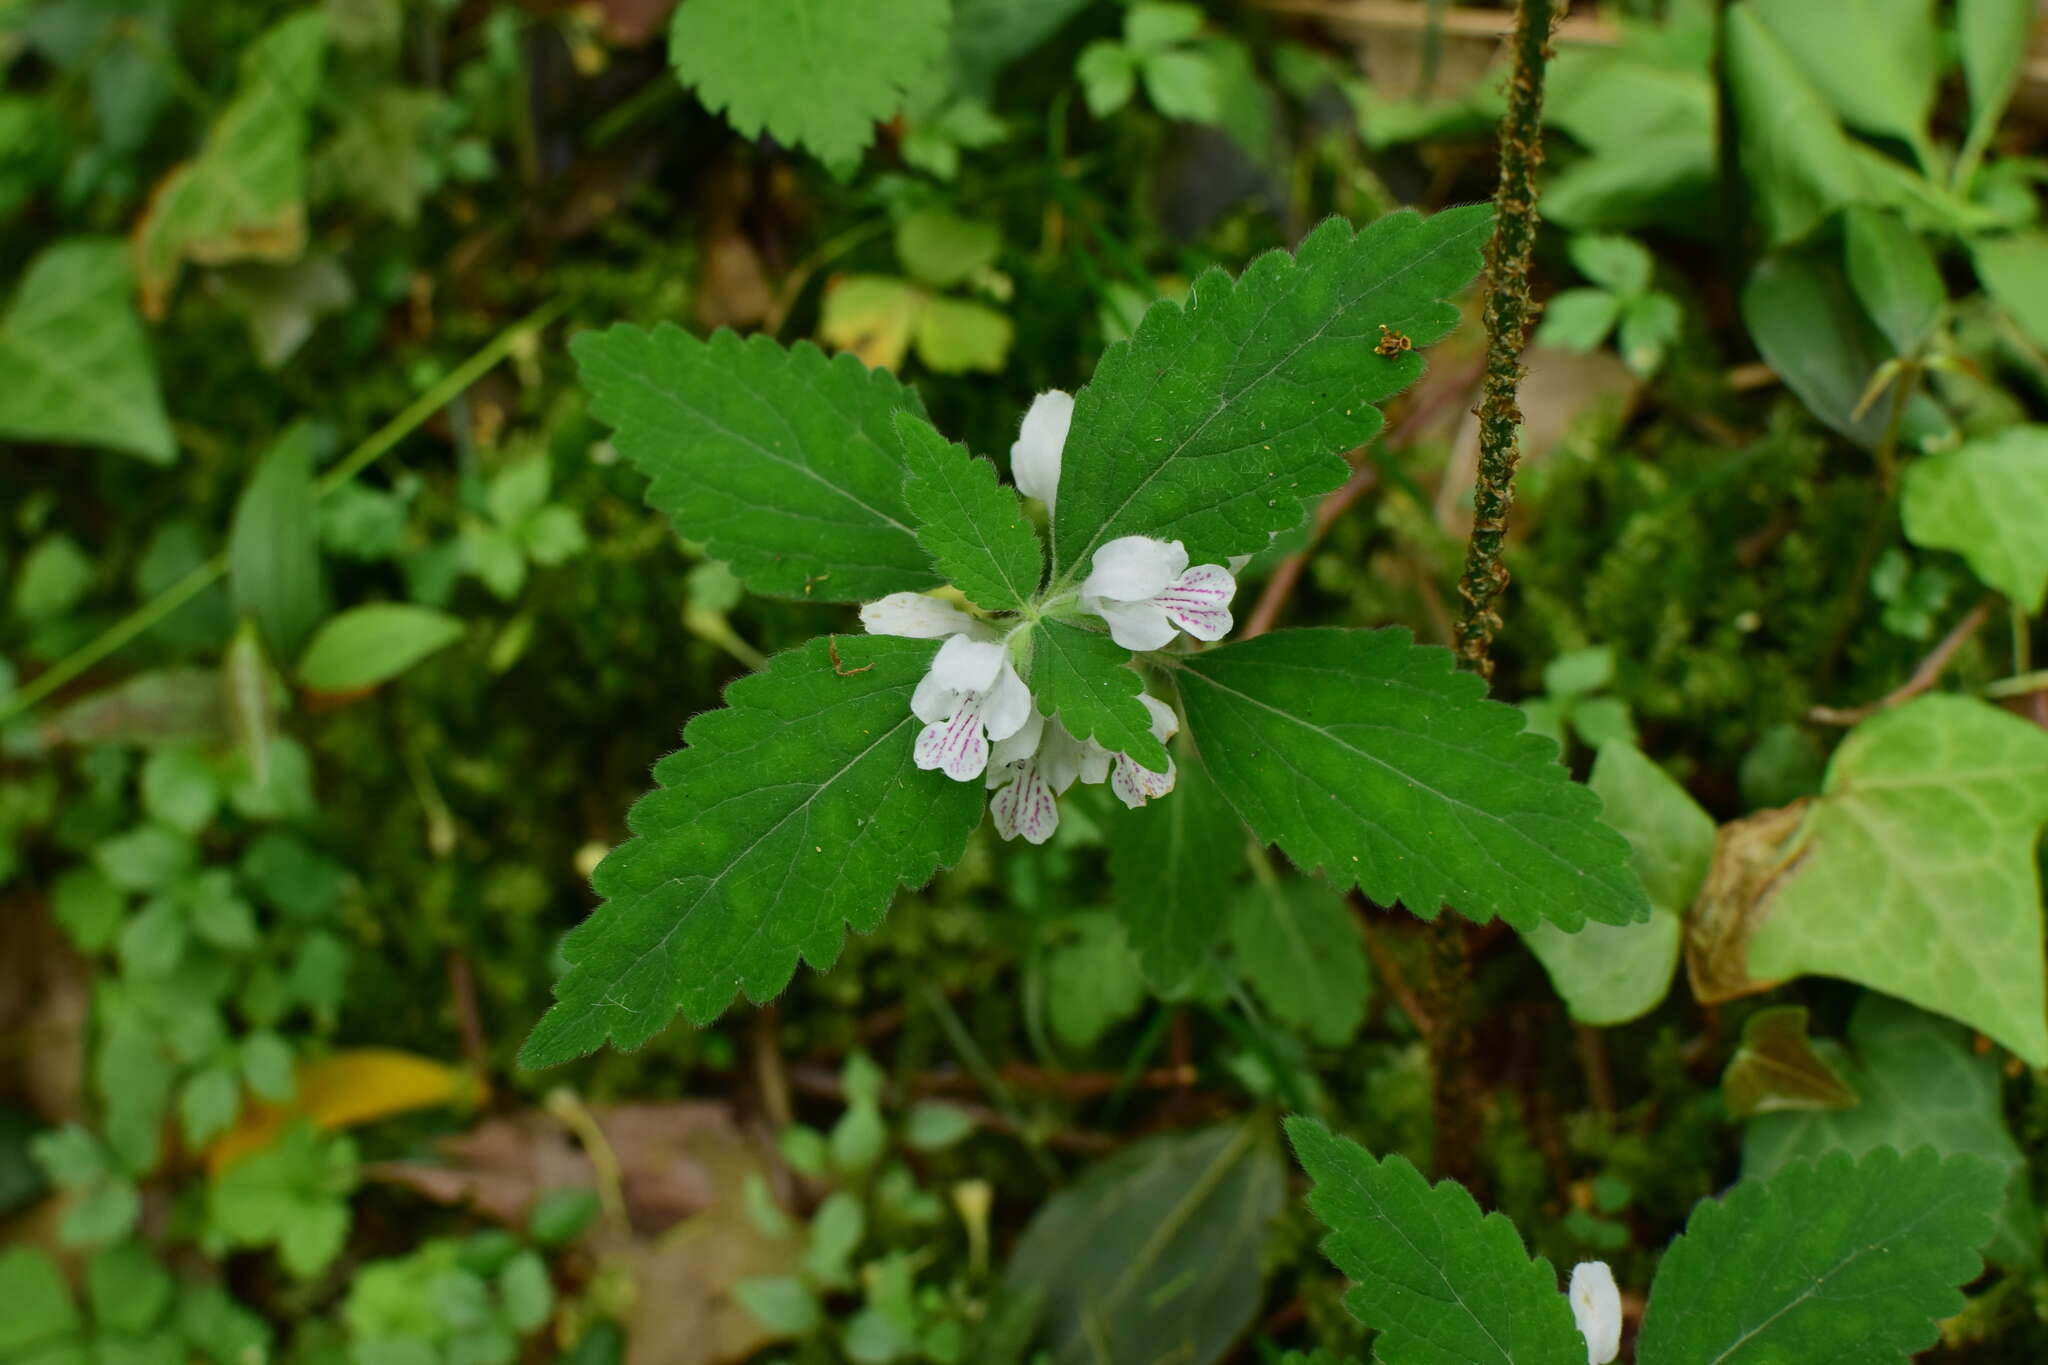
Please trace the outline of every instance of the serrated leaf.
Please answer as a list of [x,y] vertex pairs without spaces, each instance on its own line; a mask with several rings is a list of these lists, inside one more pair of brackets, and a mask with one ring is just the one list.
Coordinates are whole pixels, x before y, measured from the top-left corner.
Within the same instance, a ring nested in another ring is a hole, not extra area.
[[1285,1195],[1286,1171],[1266,1117],[1257,1114],[1246,1121],[1140,1142],[1102,1163],[1043,1205],[1019,1239],[1005,1276],[1007,1289],[1043,1295],[1040,1338],[1053,1365],[1095,1365],[1102,1361],[1173,1361],[1181,1365],[1213,1365],[1227,1354],[1257,1313],[1262,1285],[1261,1249]]
[[1415,645],[1405,629],[1281,631],[1180,659],[1177,672],[1189,727],[1222,792],[1261,839],[1278,845],[1304,870],[1324,869],[1335,886],[1360,885],[1373,900],[1433,919],[1445,905],[1480,923],[1497,915],[1520,930],[1545,921],[1572,930],[1588,921],[1625,925],[1646,919],[1650,908],[1624,839],[1599,821],[1600,801],[1557,764],[1554,743],[1524,731],[1520,710],[1485,698],[1481,679],[1455,670],[1449,650]]
[[749,139],[765,131],[781,144],[805,147],[831,166],[855,163],[870,141],[874,124],[895,116],[907,92],[926,83],[945,56],[950,17],[946,0],[836,0],[823,6],[811,0],[686,0],[676,10],[670,29],[669,60],[678,80]]
[[1108,637],[1065,622],[1047,619],[1034,627],[1029,681],[1037,707],[1043,714],[1059,717],[1070,733],[1081,739],[1093,738],[1112,753],[1126,753],[1151,772],[1165,772],[1168,760],[1163,743],[1150,732],[1151,714],[1139,699],[1144,681],[1131,666],[1131,653]]
[[1376,1330],[1375,1357],[1387,1365],[1582,1365],[1588,1352],[1548,1260],[1529,1257],[1515,1225],[1499,1213],[1484,1215],[1465,1188],[1450,1180],[1431,1186],[1406,1158],[1393,1154],[1381,1160],[1309,1118],[1293,1117],[1285,1125],[1297,1157],[1315,1184],[1308,1205],[1331,1232],[1320,1245],[1324,1255],[1355,1283],[1344,1302],[1355,1317]]
[[695,717],[684,730],[685,748],[655,766],[658,789],[637,802],[627,820],[636,837],[612,852],[596,870],[592,887],[607,901],[562,944],[570,969],[556,984],[557,1002],[528,1040],[520,1056],[529,1068],[553,1065],[593,1050],[609,1037],[626,1049],[646,1043],[679,1008],[696,1023],[723,1012],[737,990],[762,1001],[786,985],[800,957],[823,969],[837,959],[847,924],[862,933],[877,928],[899,885],[919,885],[960,856],[983,808],[981,787],[915,768],[911,748],[919,727],[908,701],[936,651],[936,642],[860,636],[817,640],[781,655],[728,690],[725,708]]
[[1917,545],[1956,551],[1964,557],[1978,577],[2030,614],[2038,614],[2048,596],[2048,426],[2024,424],[1966,443],[1956,449],[1916,458],[1905,471],[1900,511],[1906,535]]
[[124,247],[112,239],[80,237],[59,241],[40,252],[24,271],[0,325],[0,370],[9,377],[0,387],[0,434],[12,439],[101,446],[159,464],[173,463],[177,447],[166,415],[148,339],[129,296],[132,278]]
[[1812,803],[1784,856],[1797,859],[1771,886],[1748,945],[1747,972],[1759,982],[1815,973],[1853,980],[1970,1024],[2036,1065],[2048,1064],[2048,991],[2043,978],[2042,894],[2034,848],[2048,811],[2048,732],[1980,701],[1940,694],[1923,697],[1860,724],[1834,753],[1823,794]]
[[1681,946],[1683,914],[1696,897],[1712,858],[1715,834],[1714,820],[1663,769],[1631,745],[1617,742],[1602,745],[1587,784],[1602,801],[1603,819],[1630,842],[1633,865],[1649,898],[1652,913],[1646,922],[1626,925],[1587,924],[1575,934],[1546,923],[1525,934],[1525,942],[1542,963],[1575,1020],[1604,1027],[1633,1020],[1656,1006],[1667,995]]
[[322,10],[307,8],[275,25],[244,50],[237,93],[211,128],[197,157],[176,167],[157,188],[132,236],[143,313],[153,319],[162,318],[184,261],[213,264],[245,260],[285,262],[297,259],[306,244],[305,190],[309,112],[318,90],[327,37],[327,18]]
[[987,610],[1021,610],[1038,589],[1042,577],[1043,551],[1015,490],[999,484],[994,464],[947,440],[924,419],[899,410],[894,420],[907,471],[902,497],[918,528],[918,539],[940,571],[971,600]]
[[1882,1147],[1855,1161],[1844,1153],[1789,1165],[1766,1181],[1744,1181],[1722,1198],[1700,1203],[1659,1267],[1636,1348],[1640,1365],[1770,1365],[1785,1361],[1902,1362],[1937,1339],[1936,1321],[1958,1312],[1966,1302],[1955,1286],[1974,1278],[1982,1267],[1976,1251],[1991,1234],[1991,1217],[2003,1188],[2003,1172],[1989,1162],[1922,1149],[1906,1156]]
[[1273,1015],[1326,1047],[1340,1047],[1352,1040],[1362,1022],[1372,983],[1361,937],[1342,896],[1324,883],[1301,879],[1259,881],[1240,895],[1231,913],[1230,934],[1240,968]]
[[1927,1145],[1945,1156],[1964,1152],[1990,1161],[2005,1171],[2006,1191],[1995,1234],[1985,1254],[2006,1265],[2035,1265],[2041,1260],[2043,1221],[2030,1189],[2027,1158],[2007,1127],[1998,1060],[1974,1053],[1963,1027],[1876,992],[1867,992],[1859,1002],[1847,1028],[1848,1054],[1824,1041],[1818,1047],[1846,1079],[1858,1102],[1845,1110],[1769,1113],[1750,1120],[1744,1131],[1743,1174],[1746,1179],[1766,1179],[1792,1161],[1842,1150],[1856,1156],[1883,1146],[1905,1151]]
[[831,601],[861,601],[938,584],[903,500],[904,469],[893,421],[897,411],[924,416],[918,396],[884,371],[870,371],[851,355],[829,359],[806,342],[785,350],[761,335],[745,340],[723,328],[706,342],[666,323],[650,331],[624,325],[575,337],[571,345],[596,415],[613,427],[619,452],[652,480],[646,500],[669,517],[683,538],[702,542],[755,592]]
[[1245,859],[1245,828],[1221,796],[1205,764],[1181,741],[1175,790],[1166,798],[1113,817],[1109,864],[1116,893],[1113,904],[1152,988],[1171,995],[1202,967],[1220,937]]
[[1474,278],[1492,221],[1490,206],[1454,208],[1426,218],[1400,210],[1356,232],[1343,220],[1330,219],[1308,235],[1294,255],[1275,251],[1253,260],[1239,280],[1213,269],[1196,280],[1185,305],[1154,304],[1129,341],[1106,350],[1091,383],[1079,393],[1063,461],[1053,539],[1054,580],[1064,583],[1086,573],[1095,550],[1116,537],[1133,534],[1184,541],[1194,564],[1264,550],[1270,536],[1303,520],[1306,500],[1336,488],[1349,473],[1341,452],[1372,439],[1384,420],[1373,405],[1403,390],[1422,373],[1417,352],[1378,356],[1381,325],[1408,335],[1419,349],[1447,335],[1459,317],[1449,300]]

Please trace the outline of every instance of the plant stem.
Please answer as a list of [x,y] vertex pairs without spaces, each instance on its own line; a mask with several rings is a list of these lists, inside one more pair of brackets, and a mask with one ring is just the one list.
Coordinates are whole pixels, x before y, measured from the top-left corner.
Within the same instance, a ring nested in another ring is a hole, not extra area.
[[[322,497],[352,479],[405,438],[562,311],[565,304],[558,302],[541,307],[507,328],[364,440],[320,479],[316,489]],[[227,573],[228,555],[223,549],[161,591],[157,596],[42,673],[10,696],[0,699],[0,721],[24,713],[118,649],[135,639]]]
[[1518,458],[1517,429],[1522,419],[1515,395],[1525,372],[1519,359],[1531,318],[1528,273],[1538,222],[1533,174],[1542,159],[1541,108],[1549,41],[1559,8],[1552,0],[1518,0],[1507,110],[1499,134],[1500,177],[1495,198],[1496,228],[1488,247],[1484,314],[1488,336],[1482,401],[1479,407],[1479,461],[1474,500],[1474,518],[1460,590],[1465,605],[1456,629],[1458,655],[1484,677],[1491,677],[1490,646],[1501,620],[1494,606],[1509,577],[1500,557]]

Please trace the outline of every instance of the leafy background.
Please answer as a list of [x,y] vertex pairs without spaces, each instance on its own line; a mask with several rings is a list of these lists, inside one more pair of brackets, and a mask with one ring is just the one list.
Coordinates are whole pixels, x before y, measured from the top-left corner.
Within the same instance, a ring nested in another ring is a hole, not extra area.
[[[851,581],[769,583],[674,533],[576,379],[565,339],[624,322],[805,340],[891,372],[845,391],[874,431],[919,402],[943,432],[999,460],[1032,393],[1080,384],[1153,302],[1341,217],[1472,203],[1491,191],[1500,7],[1115,4],[1115,0],[848,0],[817,30],[796,0],[599,0],[586,4],[17,0],[0,5],[0,502],[0,1214],[0,1360],[599,1361],[1244,1359],[1399,1352],[1346,1314],[1273,1116],[1309,1110],[1374,1150],[1430,1165],[1438,969],[1420,925],[1268,854],[1249,858],[1198,764],[1110,850],[1106,809],[1077,799],[1044,851],[970,835],[956,865],[776,1001],[546,1073],[515,1065],[652,764],[768,654],[853,625]],[[1496,687],[1605,800],[1654,905],[1646,925],[1459,931],[1475,994],[1465,1082],[1484,1121],[1471,1183],[1548,1261],[1611,1260],[1637,1322],[1654,1269],[1700,1197],[1806,1157],[1926,1145],[2004,1181],[1986,1272],[1944,1316],[1938,1359],[2030,1359],[2048,1345],[2037,1160],[2047,1134],[2038,840],[2048,765],[2037,618],[2048,582],[2048,289],[2039,26],[2026,3],[1868,4],[1825,26],[1801,0],[1617,0],[1575,8],[1552,69],[1524,465]],[[1246,571],[1239,621],[1401,626],[1443,643],[1466,525],[1479,334],[1474,299],[1338,490]],[[1730,1236],[1732,1196],[1687,1236]]]

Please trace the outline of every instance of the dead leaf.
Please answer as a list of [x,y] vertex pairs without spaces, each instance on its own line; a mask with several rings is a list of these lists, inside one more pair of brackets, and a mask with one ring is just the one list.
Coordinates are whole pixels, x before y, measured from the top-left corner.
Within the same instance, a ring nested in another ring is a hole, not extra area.
[[287,1105],[249,1104],[234,1126],[207,1149],[208,1168],[216,1175],[241,1158],[271,1145],[293,1119],[303,1117],[324,1130],[339,1130],[401,1113],[477,1098],[480,1088],[468,1072],[434,1060],[391,1049],[360,1049],[341,1052],[303,1065],[297,1070],[297,1093]]
[[1778,983],[1752,980],[1747,969],[1748,943],[1768,914],[1776,885],[1798,862],[1790,843],[1802,824],[1810,800],[1803,799],[1788,806],[1766,811],[1719,827],[1712,862],[1702,889],[1687,915],[1685,957],[1692,990],[1702,1004],[1713,1004],[1769,989]]
[[7,1041],[0,1058],[0,1093],[54,1123],[83,1116],[84,1056],[89,1014],[90,966],[53,923],[43,902],[16,895],[0,907],[0,1038]]
[[1857,1094],[1813,1044],[1808,1035],[1808,1012],[1803,1006],[1777,1006],[1756,1011],[1745,1023],[1740,1046],[1723,1074],[1722,1091],[1729,1114],[1736,1119],[1777,1112],[1838,1110],[1853,1107],[1860,1101]]
[[723,326],[751,328],[767,317],[775,303],[775,292],[768,282],[765,265],[751,241],[737,230],[707,235],[701,244],[704,255],[695,302],[696,319],[707,329]]

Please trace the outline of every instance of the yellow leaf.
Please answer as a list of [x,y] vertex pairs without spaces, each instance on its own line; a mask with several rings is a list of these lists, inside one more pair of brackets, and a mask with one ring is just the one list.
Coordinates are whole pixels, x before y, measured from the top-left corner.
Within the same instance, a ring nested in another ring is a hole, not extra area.
[[869,368],[900,369],[915,327],[928,302],[926,292],[904,280],[884,276],[856,275],[836,279],[824,299],[819,331],[822,339],[834,349],[853,352]]
[[481,1097],[481,1087],[467,1071],[423,1057],[391,1049],[360,1049],[337,1053],[297,1068],[295,1097],[284,1105],[247,1104],[236,1124],[213,1143],[207,1153],[208,1168],[216,1175],[241,1158],[271,1145],[294,1118],[304,1118],[325,1131],[349,1128],[403,1112]]

